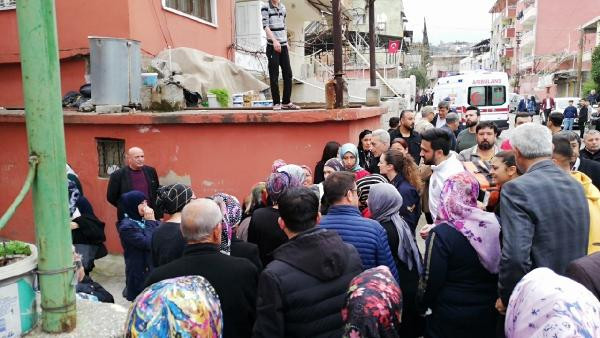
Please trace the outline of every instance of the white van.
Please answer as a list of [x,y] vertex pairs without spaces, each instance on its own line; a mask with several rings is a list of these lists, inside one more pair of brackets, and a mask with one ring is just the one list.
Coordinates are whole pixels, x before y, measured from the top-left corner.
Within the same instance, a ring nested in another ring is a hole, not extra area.
[[438,79],[436,85],[433,90],[434,92],[433,104],[435,108],[441,100],[449,100],[450,107],[458,113],[462,114],[468,106],[475,106],[479,108],[481,114],[480,121],[493,121],[501,130],[508,129],[509,125],[509,102],[508,98],[509,88],[508,75],[504,72],[475,71],[473,72],[467,72]]

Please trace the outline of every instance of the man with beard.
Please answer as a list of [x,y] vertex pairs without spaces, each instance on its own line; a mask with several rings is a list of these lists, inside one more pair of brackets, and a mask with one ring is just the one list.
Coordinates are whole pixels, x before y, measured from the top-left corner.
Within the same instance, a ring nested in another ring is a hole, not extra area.
[[499,152],[499,148],[496,145],[496,138],[499,131],[497,126],[492,122],[484,121],[476,125],[476,145],[470,148],[461,151],[458,157],[460,161],[478,163],[482,160],[489,169],[489,164],[494,155]]
[[[437,128],[425,131],[422,135],[421,150],[420,156],[423,157],[424,164],[432,166],[432,173],[429,186],[429,209],[434,222],[438,215],[437,213],[441,192],[445,182],[448,178],[456,174],[464,171],[463,165],[457,158],[456,154],[450,153],[450,135],[444,130]],[[429,226],[424,232],[428,232]]]
[[476,137],[476,127],[479,121],[480,117],[480,112],[479,107],[469,106],[464,114],[465,122],[466,129],[462,130],[457,137],[457,152],[461,152],[466,149],[470,148],[477,144]]
[[390,134],[390,140],[393,140],[397,138],[402,138],[407,142],[408,146],[408,151],[409,153],[417,164],[420,162],[420,148],[421,138],[419,134],[414,131],[415,121],[415,112],[412,110],[403,110],[400,115],[400,122],[398,128],[394,129]]

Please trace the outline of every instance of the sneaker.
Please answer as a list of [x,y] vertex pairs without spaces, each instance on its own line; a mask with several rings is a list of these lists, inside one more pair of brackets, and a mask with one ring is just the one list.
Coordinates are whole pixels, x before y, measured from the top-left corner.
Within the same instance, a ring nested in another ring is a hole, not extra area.
[[297,110],[301,109],[300,106],[294,104],[290,102],[290,103],[282,105],[282,109],[289,110]]
[[272,108],[274,110],[280,110],[282,109],[282,105],[280,104],[274,104]]

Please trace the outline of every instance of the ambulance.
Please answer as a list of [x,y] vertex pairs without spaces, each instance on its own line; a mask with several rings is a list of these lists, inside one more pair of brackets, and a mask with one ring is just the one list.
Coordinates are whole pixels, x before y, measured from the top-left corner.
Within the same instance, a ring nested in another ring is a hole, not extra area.
[[480,121],[492,121],[502,130],[509,128],[509,104],[508,95],[510,91],[509,87],[508,75],[504,72],[478,71],[460,73],[455,75],[439,78],[433,90],[434,93],[433,102],[435,108],[440,101],[449,101],[450,108],[458,113],[462,116],[468,106],[477,106],[480,110]]

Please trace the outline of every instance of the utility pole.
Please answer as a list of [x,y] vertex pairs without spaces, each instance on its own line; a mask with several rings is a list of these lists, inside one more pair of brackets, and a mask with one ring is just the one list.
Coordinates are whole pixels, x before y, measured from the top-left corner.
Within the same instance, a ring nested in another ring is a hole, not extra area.
[[370,65],[370,86],[375,88],[377,84],[376,81],[376,63],[375,50],[376,46],[375,35],[375,7],[374,9],[375,0],[369,0],[369,43]]
[[66,162],[58,48],[55,8],[54,0],[18,0],[17,5],[17,15],[25,106],[25,113],[29,152],[29,156],[37,156],[39,161],[32,191],[37,246],[39,250],[38,263],[39,284],[41,292],[42,326],[43,331],[51,333],[69,332],[76,327],[76,315],[75,294],[73,281],[74,273],[71,232],[69,225],[69,214],[67,196],[67,180],[65,170]]
[[342,46],[342,38],[341,15],[341,9],[340,0],[332,0],[333,24],[334,55],[334,75],[336,86],[336,97],[335,108],[339,108],[343,107],[343,69]]
[[580,96],[582,84],[582,65],[583,61],[584,39],[584,30],[583,27],[580,31],[579,42],[578,46],[579,50],[578,49],[577,64],[577,79],[574,96]]

